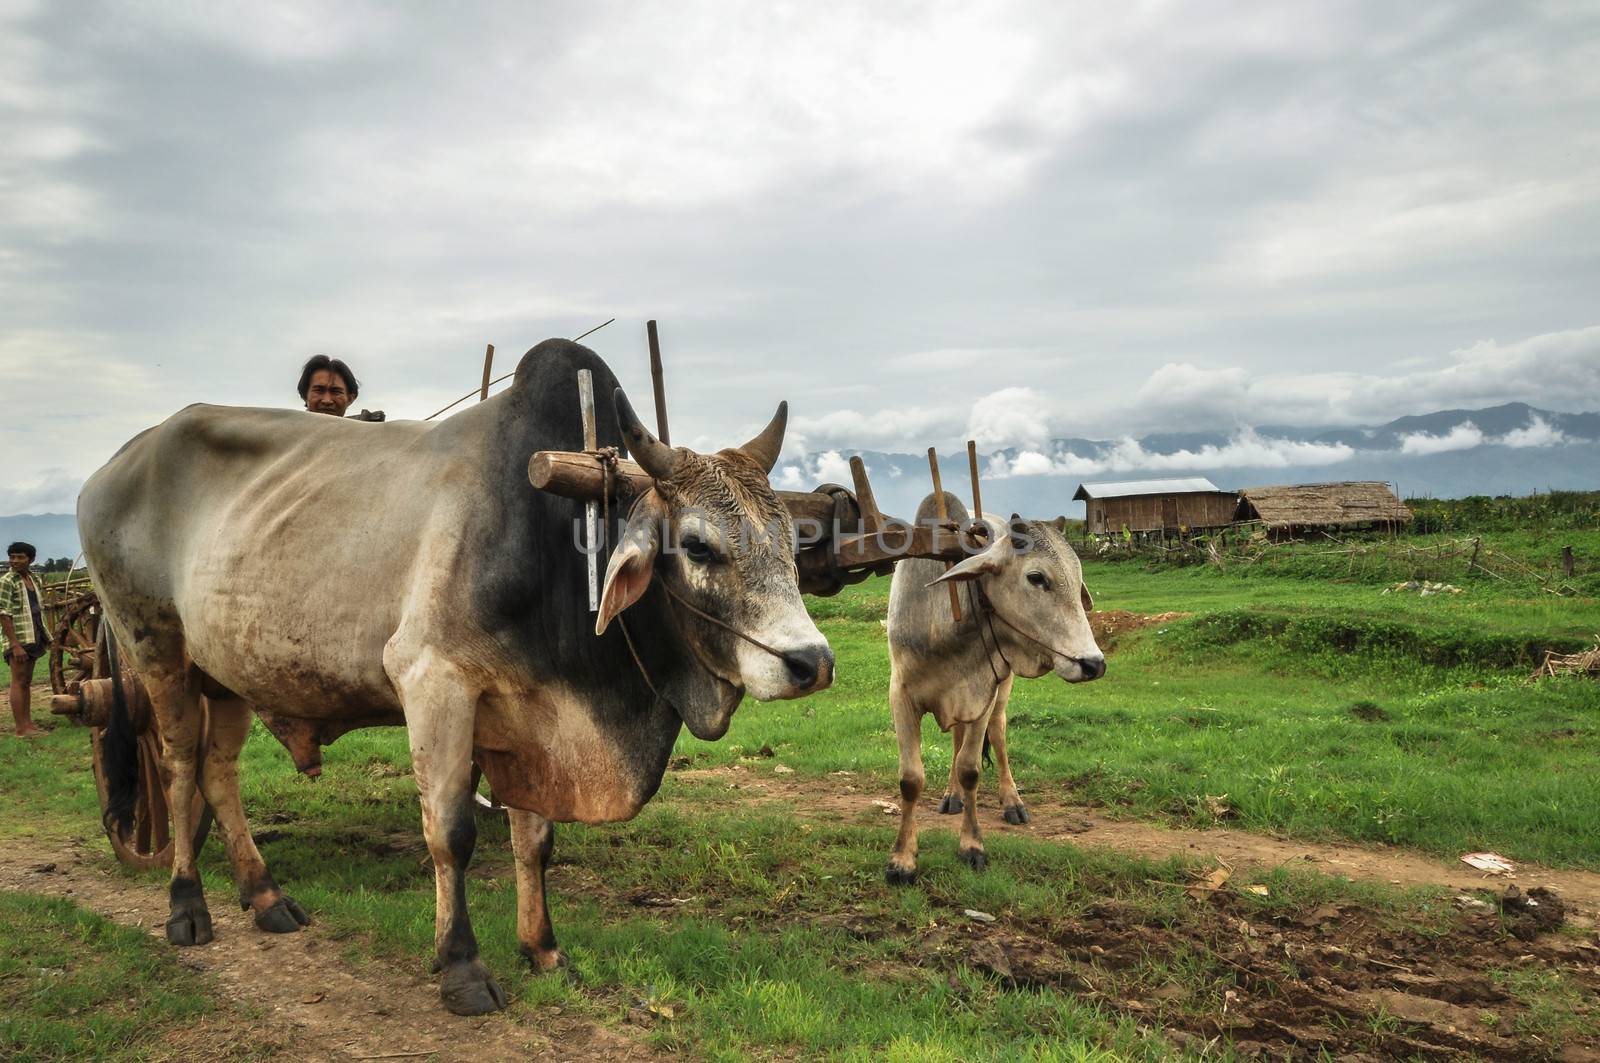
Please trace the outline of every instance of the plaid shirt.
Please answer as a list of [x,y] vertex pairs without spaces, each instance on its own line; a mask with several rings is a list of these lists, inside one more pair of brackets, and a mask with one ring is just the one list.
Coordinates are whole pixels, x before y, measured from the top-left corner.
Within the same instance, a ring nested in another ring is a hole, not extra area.
[[[0,611],[10,615],[17,640],[25,645],[31,645],[45,641],[44,633],[35,628],[28,593],[20,575],[8,566],[0,579]],[[30,568],[29,573],[32,579],[42,618],[43,608],[43,581],[36,571]]]

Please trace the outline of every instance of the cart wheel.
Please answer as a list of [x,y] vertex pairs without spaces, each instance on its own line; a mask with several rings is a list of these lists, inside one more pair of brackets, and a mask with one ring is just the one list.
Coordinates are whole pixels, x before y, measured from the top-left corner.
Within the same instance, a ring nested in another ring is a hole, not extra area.
[[[121,863],[137,869],[170,867],[173,857],[170,810],[160,765],[159,740],[148,730],[137,738],[138,783],[131,822],[126,827],[111,821],[104,827],[113,850]],[[213,821],[212,811],[197,787],[191,806],[191,822],[195,823],[194,848],[197,854],[208,837]],[[92,731],[93,764],[102,810],[108,804],[108,793],[102,750],[103,730],[95,727]]]
[[94,675],[99,620],[98,601],[93,595],[86,593],[64,604],[49,642],[47,656],[52,693],[58,696],[74,692],[81,681]]

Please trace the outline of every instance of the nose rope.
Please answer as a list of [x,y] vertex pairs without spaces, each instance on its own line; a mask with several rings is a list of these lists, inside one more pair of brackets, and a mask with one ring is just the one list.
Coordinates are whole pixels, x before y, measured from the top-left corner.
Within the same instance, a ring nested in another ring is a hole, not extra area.
[[[993,633],[993,620],[997,619],[1018,635],[1053,654],[1073,661],[1082,667],[1082,662],[1080,658],[1057,649],[1050,644],[1023,630],[1004,616],[996,609],[986,593],[979,588],[978,597],[990,625],[991,636]],[[1010,663],[1001,652],[1001,656],[1010,668]],[[999,646],[997,637],[995,642],[997,651]]]
[[[998,639],[993,630],[992,607],[985,609],[983,605],[989,605],[987,595],[983,596],[981,606],[977,595],[974,581],[967,582],[967,588],[970,611],[975,619],[982,617],[984,622],[977,624],[981,643],[985,650],[985,659],[990,668],[997,686],[1003,681],[999,671],[995,667],[993,657],[998,653],[1010,674],[1014,670],[1000,647]],[[990,650],[989,641],[984,638],[984,623],[988,625],[990,637],[994,643],[994,650]]]
[[659,585],[674,602],[708,622],[725,630],[782,661],[788,661],[788,655],[774,648],[693,605],[682,597],[662,580]]
[[[659,580],[659,585],[672,601],[705,620],[731,633],[788,664],[788,656],[688,602],[670,588],[664,580]],[[620,455],[616,447],[603,447],[595,454],[603,473],[602,508],[602,541],[608,543],[610,530],[609,507],[616,465]],[[619,613],[616,617],[633,660],[652,695],[677,711],[677,707],[658,690],[638,651],[623,615]],[[697,654],[690,655],[703,670],[711,672],[698,658]],[[632,504],[636,508],[643,495]]]
[[[600,449],[597,456],[603,475],[601,536],[603,543],[609,544],[610,524],[610,501],[613,489],[613,477],[619,457],[618,448],[607,446]],[[633,660],[652,696],[677,712],[677,707],[657,689],[635,645],[627,626],[625,618],[619,613],[616,617]],[[639,504],[636,498],[634,505]]]

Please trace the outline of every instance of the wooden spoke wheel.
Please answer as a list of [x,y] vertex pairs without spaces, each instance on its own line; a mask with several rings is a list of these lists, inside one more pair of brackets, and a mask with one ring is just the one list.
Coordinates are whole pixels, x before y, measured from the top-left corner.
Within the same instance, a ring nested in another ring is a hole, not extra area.
[[82,681],[95,675],[96,646],[100,620],[98,601],[93,592],[85,592],[51,605],[56,616],[51,628],[47,655],[52,692],[57,695],[72,693]]
[[[167,777],[161,766],[161,737],[142,684],[123,656],[117,671],[135,735],[135,788],[131,820],[123,825],[108,815],[110,804],[107,728],[91,725],[93,768],[102,811],[102,821],[114,853],[123,864],[140,869],[170,867],[173,859],[172,819],[168,799]],[[213,824],[212,810],[197,787],[191,803],[189,820],[194,826],[193,842],[196,853],[202,848]],[[109,641],[102,632],[95,645],[95,678],[110,681]],[[196,751],[197,758],[202,758],[209,742],[209,727],[203,723]]]
[[[145,869],[171,866],[173,857],[172,824],[164,776],[160,766],[159,738],[148,731],[137,738],[138,780],[131,822],[125,825],[106,819],[105,829],[112,848],[119,861],[130,867]],[[212,826],[212,812],[198,788],[191,803],[191,822],[195,825],[194,846],[197,853],[203,846]],[[92,732],[93,765],[103,813],[107,809],[109,797],[103,747],[104,730],[95,727]]]

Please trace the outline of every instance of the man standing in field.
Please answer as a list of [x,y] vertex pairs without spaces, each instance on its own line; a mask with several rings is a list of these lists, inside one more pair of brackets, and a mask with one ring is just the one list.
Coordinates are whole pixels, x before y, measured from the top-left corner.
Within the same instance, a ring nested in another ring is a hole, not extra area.
[[[344,417],[347,409],[359,395],[359,384],[352,371],[343,361],[320,354],[308,360],[303,367],[298,386],[298,392],[308,411]],[[354,419],[369,421],[384,421],[383,411],[368,411],[364,409]]]
[[17,736],[26,738],[46,733],[31,719],[31,686],[35,665],[45,651],[46,636],[41,607],[42,584],[30,567],[36,556],[35,546],[22,542],[13,542],[8,548],[9,566],[0,579],[0,628],[5,636],[11,678],[9,695]]

